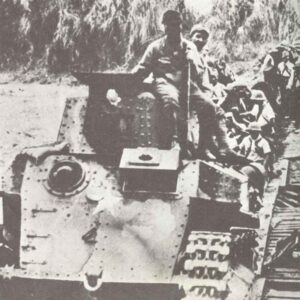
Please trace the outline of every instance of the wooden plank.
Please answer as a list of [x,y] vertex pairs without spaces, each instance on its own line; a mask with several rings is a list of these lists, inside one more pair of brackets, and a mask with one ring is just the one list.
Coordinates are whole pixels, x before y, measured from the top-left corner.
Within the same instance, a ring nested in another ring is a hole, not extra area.
[[279,290],[271,289],[268,294],[267,296],[269,297],[270,296],[276,299],[300,299],[300,291],[283,291]]

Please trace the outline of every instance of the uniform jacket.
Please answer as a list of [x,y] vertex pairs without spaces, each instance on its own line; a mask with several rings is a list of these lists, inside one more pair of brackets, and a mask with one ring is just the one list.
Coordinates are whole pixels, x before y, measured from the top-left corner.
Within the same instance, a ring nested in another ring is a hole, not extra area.
[[198,55],[196,46],[191,42],[181,37],[181,41],[179,45],[175,47],[168,42],[166,36],[165,36],[151,43],[147,48],[141,60],[133,72],[139,71],[143,71],[145,77],[152,73],[153,73],[154,78],[164,78],[171,82],[175,83],[175,84],[180,82],[182,78],[183,72],[187,62],[186,55],[187,48],[193,53],[193,59],[192,63],[194,76],[200,74],[204,71],[201,66],[201,62]]

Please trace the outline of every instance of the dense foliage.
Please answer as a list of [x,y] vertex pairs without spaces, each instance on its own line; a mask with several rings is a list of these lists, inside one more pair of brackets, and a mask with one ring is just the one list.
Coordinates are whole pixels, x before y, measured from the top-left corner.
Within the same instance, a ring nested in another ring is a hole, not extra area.
[[230,59],[248,59],[257,56],[257,45],[269,43],[279,39],[292,39],[299,25],[299,11],[297,11],[298,0],[215,0],[211,14],[204,16],[200,13],[185,6],[185,0],[37,0],[0,0],[0,65],[4,67],[15,68],[23,65],[26,69],[42,66],[46,67],[50,72],[61,72],[69,70],[70,66],[79,65],[87,70],[127,69],[134,64],[150,41],[161,35],[161,14],[168,8],[176,9],[183,13],[184,21],[184,31],[188,32],[193,23],[202,22],[211,30],[211,49],[217,56],[226,56]]

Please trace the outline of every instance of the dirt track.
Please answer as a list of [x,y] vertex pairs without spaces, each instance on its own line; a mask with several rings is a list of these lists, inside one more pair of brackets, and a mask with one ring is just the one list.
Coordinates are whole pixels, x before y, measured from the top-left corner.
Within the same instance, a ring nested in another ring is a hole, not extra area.
[[56,84],[42,85],[37,83],[27,84],[12,82],[13,83],[0,84],[0,173],[5,174],[6,168],[10,165],[16,154],[20,152],[24,147],[32,146],[54,142],[56,139],[63,111],[66,98],[76,96],[86,96],[88,92],[86,86],[78,86],[72,87],[65,84]]

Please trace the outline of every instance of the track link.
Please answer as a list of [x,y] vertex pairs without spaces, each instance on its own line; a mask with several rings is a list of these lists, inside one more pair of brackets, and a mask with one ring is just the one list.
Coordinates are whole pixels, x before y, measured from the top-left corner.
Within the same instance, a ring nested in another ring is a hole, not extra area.
[[230,233],[211,232],[199,231],[192,231],[188,238],[188,243],[185,250],[181,276],[185,277],[183,287],[186,294],[185,300],[200,299],[218,299],[222,300],[226,298],[229,292],[226,278],[225,277],[230,269],[229,260],[230,250],[232,238]]

